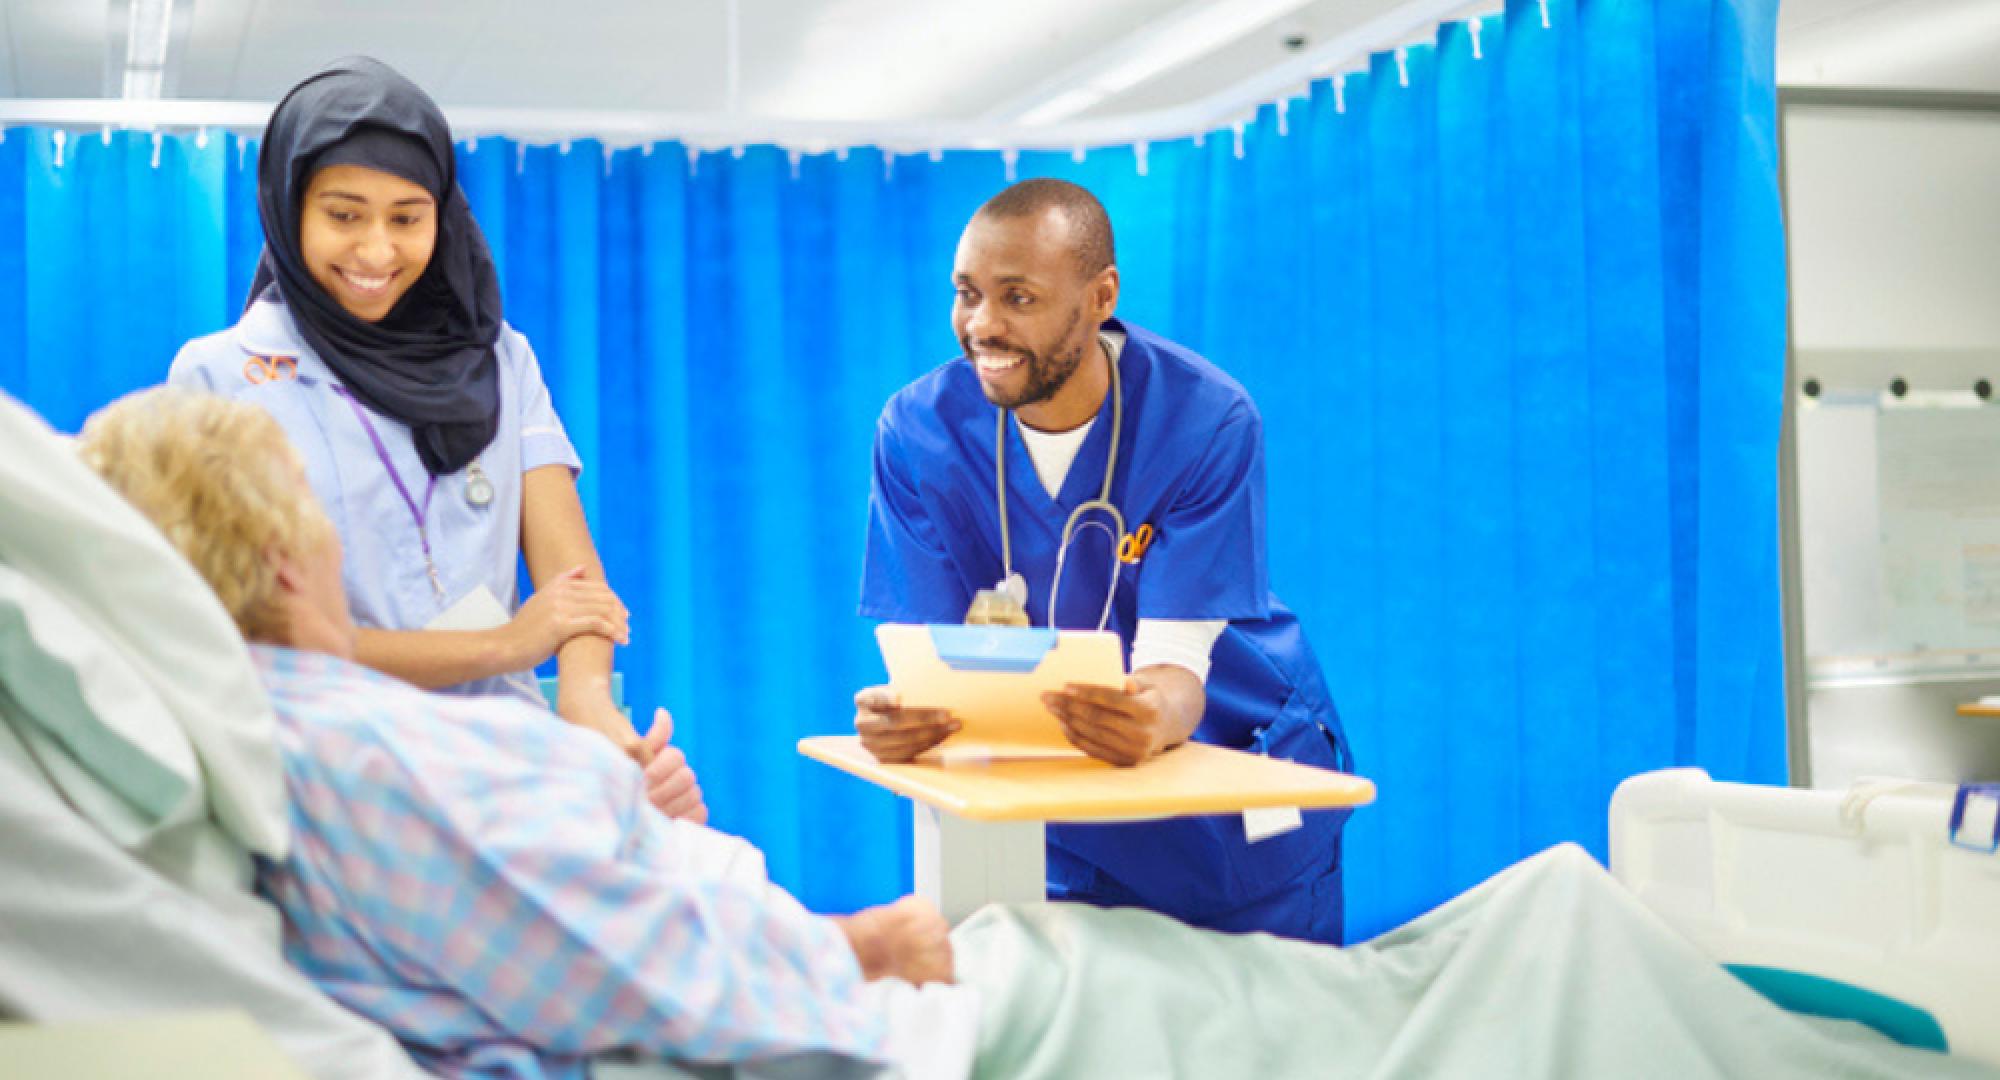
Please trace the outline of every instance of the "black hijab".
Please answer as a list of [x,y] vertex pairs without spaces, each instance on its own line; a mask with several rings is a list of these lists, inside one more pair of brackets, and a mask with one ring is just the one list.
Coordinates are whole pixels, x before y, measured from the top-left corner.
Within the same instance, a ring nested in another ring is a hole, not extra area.
[[[258,203],[266,244],[249,299],[253,303],[274,281],[304,339],[360,402],[411,427],[417,451],[434,476],[459,471],[489,445],[497,431],[500,403],[496,345],[502,321],[499,287],[491,255],[456,180],[452,140],[444,115],[421,89],[391,68],[369,57],[343,59],[301,82],[280,102],[269,121],[259,154]],[[373,324],[354,317],[313,280],[301,256],[299,240],[302,200],[314,173],[333,164],[356,164],[395,175],[425,188],[437,202],[437,242],[427,269],[383,319]]]

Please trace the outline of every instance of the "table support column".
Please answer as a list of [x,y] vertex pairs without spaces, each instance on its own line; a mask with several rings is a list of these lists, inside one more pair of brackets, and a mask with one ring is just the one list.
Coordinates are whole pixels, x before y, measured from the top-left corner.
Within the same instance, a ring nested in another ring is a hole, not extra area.
[[916,801],[914,805],[915,833],[915,882],[917,894],[933,902],[953,926],[987,903],[1040,901],[1046,897],[1045,828],[1040,821],[985,822],[969,820]]

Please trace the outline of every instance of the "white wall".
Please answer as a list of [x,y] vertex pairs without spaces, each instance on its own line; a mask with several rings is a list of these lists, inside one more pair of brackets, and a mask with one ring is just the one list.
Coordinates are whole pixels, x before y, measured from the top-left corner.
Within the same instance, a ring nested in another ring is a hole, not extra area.
[[[1884,573],[1885,536],[1913,520],[1896,507],[1903,491],[1878,488],[1884,390],[1900,375],[1920,399],[1931,392],[1952,394],[1918,415],[1917,434],[1950,426],[1969,448],[1956,458],[1970,467],[1952,488],[1952,513],[1916,521],[1937,530],[1935,580],[1954,590],[1972,581],[1972,556],[1961,557],[1960,531],[2000,526],[2000,404],[1977,405],[1969,390],[1982,377],[1992,381],[2000,402],[2000,111],[1793,105],[1785,107],[1783,132],[1792,306],[1794,386],[1816,379],[1826,392],[1796,412],[1797,581],[1802,582],[1804,673],[1806,754],[1813,786],[1840,787],[1865,774],[1944,779],[2000,778],[2000,721],[1958,718],[1956,704],[2000,691],[2000,634],[1963,623],[1909,617],[1910,574]],[[1909,450],[1911,424],[1887,450]]]

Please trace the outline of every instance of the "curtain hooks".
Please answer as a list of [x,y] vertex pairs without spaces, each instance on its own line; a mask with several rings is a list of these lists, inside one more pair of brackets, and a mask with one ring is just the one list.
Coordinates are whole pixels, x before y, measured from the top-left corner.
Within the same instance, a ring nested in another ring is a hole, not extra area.
[[1005,179],[1007,183],[1012,184],[1017,180],[1017,169],[1019,153],[1018,149],[1009,148],[1002,151],[1002,157],[1005,170]]
[[1080,143],[1072,148],[1071,157],[1072,161],[1077,164],[1084,164],[1086,157],[1086,150]]
[[67,140],[67,132],[59,129],[52,133],[52,141],[54,148],[53,167],[59,169],[63,167],[65,147]]
[[1333,80],[1336,113],[1343,115],[1347,112],[1344,94],[1345,75],[1336,75]]
[[653,155],[656,143],[649,141],[641,145],[641,157],[649,158]]
[[846,146],[840,146],[835,149],[836,162],[843,163],[848,161],[850,148]]
[[465,140],[464,146],[464,150],[467,155],[471,155],[476,154],[479,140],[475,137],[470,137]]
[[615,151],[611,145],[606,144],[602,147],[603,161],[603,174],[606,179],[612,176]]
[[204,126],[198,129],[195,140],[196,149],[204,150],[207,148],[209,141],[208,127]]
[[892,182],[894,178],[896,155],[894,151],[884,148],[882,152],[884,166],[883,175],[883,183]]
[[940,146],[934,146],[928,151],[929,160],[934,164],[941,163],[943,156],[943,148]]
[[746,147],[741,144],[735,144],[730,147],[730,154],[732,159],[740,161],[744,159],[746,152]]
[[563,139],[558,144],[558,152],[560,156],[567,156],[570,154],[572,147],[571,141],[567,139]]
[[516,172],[518,176],[525,172],[525,164],[528,148],[525,142],[516,142]]
[[701,154],[699,147],[692,145],[686,147],[687,170],[689,177],[698,176],[699,162]]
[[1395,49],[1394,54],[1398,75],[1399,86],[1406,89],[1409,85],[1407,51],[1405,47],[1400,46]]
[[1475,60],[1483,59],[1481,42],[1482,22],[1479,17],[1474,17],[1468,21],[1467,25],[1471,41],[1472,55]]
[[1275,103],[1277,132],[1280,137],[1288,136],[1288,114],[1289,98],[1281,98]]
[[112,126],[106,123],[101,130],[101,139],[104,146],[111,146],[113,135]]
[[1551,29],[1552,27],[1548,4],[1548,0],[1538,0],[1540,15],[1541,25],[1543,29]]
[[1207,132],[1199,131],[1193,135],[1192,141],[1195,148],[1199,149],[1205,146]]
[[801,173],[802,153],[795,148],[787,148],[787,158],[791,179],[795,181],[800,179]]
[[151,136],[151,150],[150,167],[156,170],[160,167],[161,161],[163,140],[161,135],[156,129]]
[[1240,120],[1233,123],[1233,151],[1236,159],[1241,160],[1245,157],[1245,124]]
[[1149,154],[1150,144],[1145,142],[1135,143],[1133,147],[1137,174],[1142,177],[1149,175]]

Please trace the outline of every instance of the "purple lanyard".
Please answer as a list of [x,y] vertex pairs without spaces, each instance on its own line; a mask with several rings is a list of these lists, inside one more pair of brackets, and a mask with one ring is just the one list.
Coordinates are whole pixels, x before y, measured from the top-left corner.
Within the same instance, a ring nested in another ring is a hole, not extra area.
[[365,411],[344,386],[336,385],[334,391],[346,400],[369,437],[384,469],[409,511],[417,528],[429,578],[440,602],[445,598],[446,594],[433,558],[427,532],[428,509],[437,484],[437,476],[430,475],[422,505],[417,502],[401,478],[381,437]]

